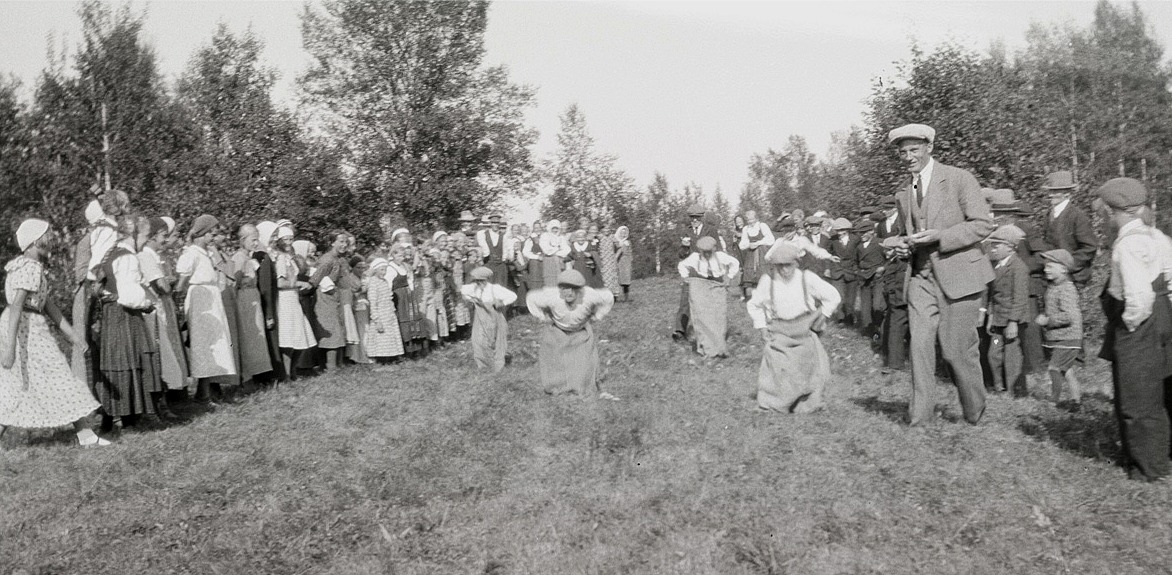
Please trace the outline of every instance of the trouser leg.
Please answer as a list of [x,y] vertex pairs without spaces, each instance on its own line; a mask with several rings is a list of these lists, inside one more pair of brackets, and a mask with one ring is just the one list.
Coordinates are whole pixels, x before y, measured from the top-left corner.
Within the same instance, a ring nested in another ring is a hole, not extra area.
[[932,279],[914,275],[910,280],[907,297],[908,303],[908,313],[911,341],[912,396],[909,402],[909,416],[911,425],[926,423],[934,418],[936,377],[935,373],[936,359],[936,340],[940,317],[936,292],[938,288]]
[[942,292],[938,292],[940,300],[940,311],[939,334],[943,357],[951,368],[958,394],[959,399],[966,421],[973,424],[979,421],[985,410],[985,390],[979,355],[979,340],[977,331],[980,315],[980,309],[984,296],[983,292],[950,301]]

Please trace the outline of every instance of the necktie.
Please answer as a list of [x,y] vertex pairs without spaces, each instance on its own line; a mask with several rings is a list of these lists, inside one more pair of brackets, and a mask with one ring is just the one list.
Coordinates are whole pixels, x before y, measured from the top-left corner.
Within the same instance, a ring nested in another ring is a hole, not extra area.
[[914,184],[916,193],[917,205],[918,207],[922,207],[923,197],[924,195],[921,175],[917,174]]

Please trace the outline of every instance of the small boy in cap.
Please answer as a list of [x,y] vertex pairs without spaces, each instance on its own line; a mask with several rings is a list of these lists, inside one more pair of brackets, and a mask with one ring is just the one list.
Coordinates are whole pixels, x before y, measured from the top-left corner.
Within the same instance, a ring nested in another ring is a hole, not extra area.
[[517,294],[497,283],[493,283],[494,271],[486,266],[479,266],[470,271],[470,276],[472,281],[461,286],[461,295],[474,307],[474,315],[471,339],[474,360],[479,369],[491,369],[495,373],[500,371],[505,367],[507,351],[508,324],[505,312],[517,299]]
[[1048,369],[1052,385],[1052,398],[1055,403],[1059,403],[1062,388],[1068,383],[1072,403],[1077,408],[1081,399],[1079,382],[1074,372],[1075,365],[1083,363],[1083,342],[1082,319],[1078,293],[1071,279],[1071,273],[1077,268],[1071,253],[1063,248],[1041,252],[1041,258],[1045,261],[1044,272],[1049,285],[1044,298],[1045,312],[1036,316],[1035,323],[1044,330],[1044,346],[1052,351]]
[[857,326],[862,334],[869,337],[876,333],[876,313],[881,314],[885,308],[882,284],[882,273],[886,259],[882,245],[875,232],[876,223],[869,219],[863,219],[855,224],[854,231],[858,237],[855,266],[859,299]]
[[1018,245],[1024,238],[1024,232],[1015,226],[1009,225],[997,228],[986,240],[988,256],[994,266],[995,276],[990,288],[986,322],[986,330],[990,337],[987,360],[992,373],[994,391],[1005,391],[1012,388],[1018,394],[1025,395],[1022,348],[1019,337],[1022,323],[1028,321],[1029,270],[1015,253]]
[[842,296],[842,304],[839,309],[838,319],[847,324],[858,324],[855,305],[857,296],[858,281],[857,272],[857,260],[859,240],[852,232],[853,224],[845,218],[836,218],[832,224],[833,233],[828,251],[841,260],[826,270],[823,274]]

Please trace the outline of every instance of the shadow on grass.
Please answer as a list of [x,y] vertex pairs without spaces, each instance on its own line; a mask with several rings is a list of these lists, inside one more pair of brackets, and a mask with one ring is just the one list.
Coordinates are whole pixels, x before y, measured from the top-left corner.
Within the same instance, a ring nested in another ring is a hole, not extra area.
[[1084,399],[1082,407],[1077,411],[1066,409],[1048,409],[1041,413],[1031,413],[1019,417],[1017,427],[1024,434],[1049,441],[1063,449],[1088,458],[1112,461],[1118,460],[1121,455],[1119,444],[1118,424],[1110,400],[1099,393],[1089,398]]
[[906,415],[908,411],[908,405],[906,401],[892,401],[880,399],[877,395],[868,397],[859,397],[851,398],[850,401],[861,407],[867,412],[881,415],[896,423],[902,423],[906,421]]

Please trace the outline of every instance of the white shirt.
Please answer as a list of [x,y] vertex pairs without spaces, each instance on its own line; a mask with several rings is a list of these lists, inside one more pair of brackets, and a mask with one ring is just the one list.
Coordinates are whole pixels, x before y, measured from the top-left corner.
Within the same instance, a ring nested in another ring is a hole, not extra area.
[[565,331],[579,331],[592,322],[600,320],[607,315],[613,306],[615,296],[608,290],[600,290],[588,287],[580,288],[583,293],[581,301],[571,308],[561,297],[559,287],[547,287],[529,292],[526,303],[531,315],[545,323],[551,323]]
[[569,254],[570,249],[568,244],[561,235],[544,231],[539,238],[539,245],[545,257],[556,256],[563,257]]
[[[775,239],[774,235],[768,226],[762,222],[758,222],[754,224],[747,224],[742,230],[741,236],[738,244],[741,250],[753,249],[764,246],[768,247],[772,245]],[[750,237],[759,234],[763,236],[761,240],[754,242],[750,240]]]
[[179,275],[191,277],[188,282],[192,285],[219,285],[219,275],[209,254],[205,249],[191,243],[184,250],[176,263],[176,270]]
[[93,270],[101,264],[109,250],[113,248],[118,242],[118,235],[116,229],[117,223],[108,217],[104,219],[114,227],[103,225],[96,225],[92,230],[89,237],[90,245],[90,257],[87,278],[91,280],[96,280]]
[[[924,168],[919,174],[923,188],[921,191],[923,198],[926,198],[928,189],[934,169],[935,163],[935,159],[930,157],[929,161]],[[913,186],[914,184],[914,178],[913,180]],[[913,194],[915,193],[913,189]],[[915,199],[913,195],[913,200]]]
[[892,214],[886,218],[885,222],[886,224],[885,232],[889,233],[894,229],[899,216],[898,210],[894,210]]
[[143,280],[138,258],[134,251],[133,243],[129,241],[124,241],[116,244],[125,248],[131,252],[115,258],[111,264],[113,270],[116,288],[118,293],[117,303],[124,307],[134,309],[144,309],[150,306],[151,302],[143,286]]
[[726,279],[730,280],[740,271],[740,264],[738,260],[724,252],[714,251],[711,257],[705,259],[700,252],[693,252],[678,264],[678,270],[682,278],[699,276],[706,278]]
[[1060,215],[1069,204],[1071,199],[1066,199],[1061,202],[1052,208],[1052,217],[1055,218],[1059,217]]
[[461,286],[460,291],[465,298],[472,303],[490,308],[502,308],[513,304],[518,296],[510,290],[498,284],[486,283],[482,285],[474,281]]
[[513,258],[513,248],[511,242],[502,234],[494,230],[489,230],[479,230],[476,235],[476,238],[484,259],[488,259],[491,251],[489,241],[490,237],[494,243],[501,243],[502,261],[508,261]]
[[[769,322],[774,319],[794,319],[821,305],[821,313],[829,318],[840,303],[842,298],[835,288],[812,272],[800,270],[788,281],[782,280],[780,276],[769,273],[763,274],[747,305],[747,311],[753,323],[753,327],[758,329],[768,327]],[[806,282],[803,289],[803,277]]]
[[1111,274],[1108,287],[1109,295],[1124,302],[1122,320],[1129,331],[1133,331],[1151,315],[1155,296],[1151,283],[1163,272],[1167,278],[1172,278],[1172,240],[1157,229],[1145,225],[1138,218],[1122,226],[1111,251]]

